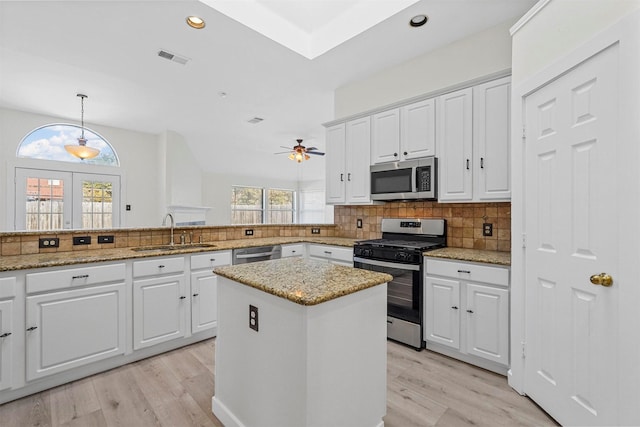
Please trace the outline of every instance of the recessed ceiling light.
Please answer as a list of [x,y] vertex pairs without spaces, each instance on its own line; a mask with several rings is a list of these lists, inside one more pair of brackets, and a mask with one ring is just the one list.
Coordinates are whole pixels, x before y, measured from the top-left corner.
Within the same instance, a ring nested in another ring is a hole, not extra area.
[[195,16],[188,16],[186,19],[187,24],[191,27],[197,29],[201,29],[205,27],[205,22],[202,18]]
[[424,15],[420,14],[422,15],[417,15],[412,18],[411,19],[409,23],[410,27],[420,27],[424,25],[428,20],[428,15]]

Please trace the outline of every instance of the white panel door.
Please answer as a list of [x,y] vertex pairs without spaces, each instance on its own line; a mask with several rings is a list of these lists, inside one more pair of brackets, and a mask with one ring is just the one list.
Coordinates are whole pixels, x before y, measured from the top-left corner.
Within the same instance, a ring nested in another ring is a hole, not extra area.
[[466,304],[465,308],[466,324],[466,352],[507,366],[509,362],[509,289],[504,289],[467,283],[466,288]]
[[472,87],[443,95],[437,98],[437,125],[436,130],[438,144],[437,148],[439,160],[439,183],[438,198],[443,201],[452,200],[471,200],[473,196],[472,182],[473,178],[472,171],[473,118]]
[[474,144],[477,150],[474,154],[474,171],[477,173],[475,195],[478,200],[510,200],[511,196],[510,173],[511,133],[510,119],[511,77],[506,77],[474,87]]
[[185,294],[185,284],[184,275],[175,275],[134,281],[133,286],[134,318],[134,346],[135,350],[185,336],[186,312],[185,304],[189,301]]
[[26,375],[28,381],[71,369],[113,356],[124,354],[126,331],[125,283],[116,284],[35,295],[26,297]]
[[401,155],[404,160],[413,159],[435,155],[436,128],[435,123],[435,98],[433,98],[405,106],[401,108]]
[[192,303],[191,312],[192,318],[191,329],[192,333],[199,332],[213,328],[217,326],[217,286],[218,276],[208,270],[199,272],[191,273],[191,299]]
[[[616,368],[618,340],[635,338],[617,336],[619,297],[624,284],[616,282],[618,270],[618,227],[615,220],[618,209],[617,189],[626,182],[618,179],[617,160],[617,110],[619,91],[617,81],[618,45],[613,45],[525,97],[524,109],[526,135],[525,160],[525,219],[527,246],[525,255],[526,329],[525,391],[560,423],[568,425],[617,425],[618,409],[616,405],[620,372]],[[613,276],[613,286],[607,287],[592,284],[589,276],[603,272]]]
[[396,161],[400,160],[400,110],[398,108],[378,113],[372,116],[372,131],[371,138],[372,164],[376,164]]
[[346,153],[346,203],[366,203],[370,202],[370,169],[371,133],[370,116],[346,122],[346,144],[347,148]]
[[460,348],[460,281],[430,277],[426,277],[425,284],[425,291],[424,314],[425,327],[424,336],[425,341],[435,342],[459,350]]
[[13,315],[13,300],[6,300],[4,301],[0,301],[0,390],[6,389],[12,386],[12,374],[13,370],[12,357],[13,344],[14,340],[13,334],[14,332],[12,323]]
[[345,186],[346,182],[345,163],[345,124],[343,123],[326,129],[326,199],[327,203],[344,203],[345,199]]

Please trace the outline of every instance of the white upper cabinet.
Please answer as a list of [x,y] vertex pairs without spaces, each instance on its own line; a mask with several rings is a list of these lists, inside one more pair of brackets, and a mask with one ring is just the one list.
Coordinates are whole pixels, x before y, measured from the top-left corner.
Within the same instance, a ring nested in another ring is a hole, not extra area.
[[469,201],[473,199],[472,184],[472,172],[471,168],[473,149],[473,105],[472,101],[473,91],[471,87],[443,95],[437,98],[437,109],[438,113],[436,130],[438,143],[439,195],[439,201]]
[[474,87],[474,146],[477,150],[474,167],[476,175],[477,190],[474,196],[479,200],[511,200],[510,173],[510,107],[511,89],[510,76]]
[[413,159],[435,155],[435,99],[428,99],[398,108],[379,113],[372,116],[372,164]]
[[372,164],[374,164],[397,161],[401,159],[400,154],[400,109],[396,109],[390,110],[372,115],[372,134],[371,136]]
[[437,101],[437,133],[439,165],[439,201],[509,201],[511,196],[510,187],[510,77],[506,77],[469,88],[440,96]]
[[327,153],[326,162],[326,198],[328,204],[370,204],[370,171],[369,173],[371,146],[371,121],[369,116],[333,126],[327,129],[326,138]]

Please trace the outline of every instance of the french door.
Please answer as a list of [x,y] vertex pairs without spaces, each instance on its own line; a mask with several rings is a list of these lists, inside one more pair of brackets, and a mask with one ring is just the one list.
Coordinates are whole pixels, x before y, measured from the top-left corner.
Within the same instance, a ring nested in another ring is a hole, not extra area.
[[15,230],[31,230],[88,229],[111,228],[120,226],[120,175],[114,175],[81,173],[39,169],[15,168]]

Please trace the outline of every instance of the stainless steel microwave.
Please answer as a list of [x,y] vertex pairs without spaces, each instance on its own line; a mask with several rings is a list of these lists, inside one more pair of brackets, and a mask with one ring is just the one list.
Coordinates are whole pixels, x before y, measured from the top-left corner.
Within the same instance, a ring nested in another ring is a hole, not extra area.
[[370,166],[371,184],[371,200],[407,200],[412,199],[437,200],[437,160],[434,156],[420,159],[407,161],[395,162]]

